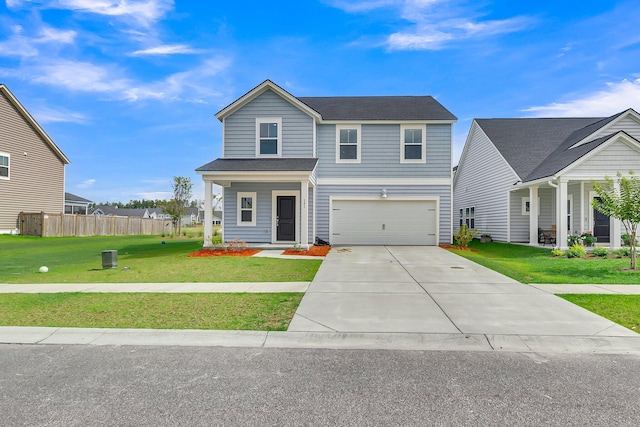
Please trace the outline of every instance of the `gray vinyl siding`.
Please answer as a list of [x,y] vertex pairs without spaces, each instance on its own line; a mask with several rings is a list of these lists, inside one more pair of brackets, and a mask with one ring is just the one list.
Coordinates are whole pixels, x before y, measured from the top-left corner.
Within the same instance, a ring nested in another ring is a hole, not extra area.
[[400,124],[361,124],[361,163],[336,163],[336,125],[330,124],[319,124],[317,134],[319,163],[318,164],[318,175],[322,178],[379,178],[383,177],[404,178],[451,178],[451,124],[428,124],[426,132],[426,163],[400,163]]
[[[544,229],[550,229],[556,222],[556,215],[555,211],[556,199],[556,194],[553,188],[539,188],[540,210],[538,220],[538,227]],[[574,195],[574,204],[576,199]],[[528,223],[527,225],[527,233],[528,231]]]
[[223,158],[251,158],[256,157],[256,131],[255,126],[256,118],[263,117],[282,117],[282,157],[313,157],[313,134],[314,120],[309,116],[273,92],[269,90],[259,96],[224,120],[224,149]]
[[64,163],[58,156],[16,109],[10,101],[0,91],[0,151],[10,155],[10,180],[0,179],[0,192],[1,196],[0,209],[0,232],[7,232],[19,228],[18,219],[20,211],[57,213],[64,212]]
[[[330,197],[358,198],[359,197],[380,197],[381,189],[379,185],[345,186],[335,185],[322,185],[317,187],[317,194],[316,198],[317,208],[316,216],[317,226],[317,237],[330,242],[329,230],[330,214]],[[439,197],[439,243],[451,243],[451,194],[449,186],[393,186],[386,186],[386,188],[389,199],[408,197]]]
[[[272,191],[284,191],[288,190],[297,191],[301,191],[301,185],[298,183],[259,183],[235,182],[229,187],[224,189],[223,201],[224,203],[224,239],[227,241],[235,239],[239,239],[249,243],[270,243],[272,238]],[[237,226],[237,192],[253,192],[257,193],[256,221],[256,226]],[[313,211],[312,192],[309,192],[309,219]],[[309,235],[311,238],[312,230],[312,222],[309,221]]]
[[614,177],[619,172],[625,173],[631,170],[640,172],[640,153],[635,149],[620,141],[615,141],[609,146],[567,173],[565,177],[578,176],[585,176],[600,177],[607,175]]
[[529,223],[530,219],[529,215],[522,215],[522,198],[530,197],[528,188],[511,192],[510,202],[511,216],[511,231],[510,242],[529,242]]
[[489,233],[495,241],[507,241],[508,208],[507,201],[509,190],[513,189],[513,184],[519,179],[499,153],[484,132],[474,123],[471,129],[472,134],[463,153],[454,182],[454,210],[456,221],[454,225],[454,234],[459,230],[458,210],[474,206],[476,229],[482,233]]
[[601,137],[612,134],[621,130],[624,131],[635,138],[640,140],[640,123],[629,117],[626,117],[621,120],[610,127],[605,127],[605,129],[595,134],[591,139],[595,139]]

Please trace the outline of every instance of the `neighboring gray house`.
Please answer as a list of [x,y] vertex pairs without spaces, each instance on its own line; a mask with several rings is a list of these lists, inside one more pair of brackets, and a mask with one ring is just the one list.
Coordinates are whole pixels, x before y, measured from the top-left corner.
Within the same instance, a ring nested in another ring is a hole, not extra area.
[[[452,126],[456,118],[431,96],[296,97],[267,80],[216,114],[223,124],[223,156],[197,169],[205,183],[205,206],[211,206],[213,183],[223,186],[223,240],[238,238],[249,243],[299,244],[305,247],[313,243],[316,237],[336,245],[351,244],[428,245],[451,242],[452,223],[451,186],[451,152]],[[205,222],[205,246],[211,245],[211,213],[207,210]]]
[[64,185],[64,166],[70,163],[68,159],[53,141],[13,95],[5,85],[0,84],[0,233],[18,233],[20,228],[19,223],[20,212],[34,212],[57,213],[63,212],[65,200]]
[[603,181],[606,176],[615,177],[618,172],[626,174],[630,171],[640,172],[640,114],[630,109],[612,116],[604,118],[533,118],[511,119],[474,119],[454,177],[454,206],[456,230],[463,222],[482,233],[488,233],[497,241],[539,244],[539,230],[553,236],[558,246],[566,249],[568,235],[591,231],[600,242],[609,243],[612,248],[621,246],[621,221],[606,217],[593,209],[591,203],[597,195],[593,190],[592,180]]
[[71,193],[65,192],[65,208],[64,212],[67,214],[78,214],[87,215],[89,212],[89,206],[92,202],[91,201]]

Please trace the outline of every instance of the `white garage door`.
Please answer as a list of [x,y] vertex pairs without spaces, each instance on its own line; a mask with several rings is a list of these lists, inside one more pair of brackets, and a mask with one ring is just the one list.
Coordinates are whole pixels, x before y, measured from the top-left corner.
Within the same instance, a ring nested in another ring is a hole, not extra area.
[[340,245],[348,244],[357,245],[436,245],[437,207],[436,201],[411,200],[334,200],[332,204],[331,221],[331,244]]

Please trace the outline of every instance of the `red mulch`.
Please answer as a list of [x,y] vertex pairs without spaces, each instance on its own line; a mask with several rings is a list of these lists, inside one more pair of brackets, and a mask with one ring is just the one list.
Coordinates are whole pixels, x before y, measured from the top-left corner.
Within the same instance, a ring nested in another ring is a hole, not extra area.
[[439,245],[441,248],[446,249],[465,250],[467,250],[473,252],[479,252],[479,250],[474,248],[468,248],[470,247],[465,248],[457,246],[451,245]]
[[261,251],[260,249],[244,249],[237,251],[233,251],[225,249],[202,249],[188,255],[188,257],[206,257],[229,256],[245,256],[243,257],[251,256]]
[[294,255],[317,256],[326,256],[330,250],[332,246],[317,246],[313,245],[309,250],[299,250],[299,251],[292,249],[288,249],[283,252],[284,255]]

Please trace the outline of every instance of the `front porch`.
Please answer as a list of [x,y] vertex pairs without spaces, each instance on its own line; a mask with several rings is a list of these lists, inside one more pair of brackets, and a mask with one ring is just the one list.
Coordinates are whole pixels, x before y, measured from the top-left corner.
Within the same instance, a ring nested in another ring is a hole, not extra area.
[[[296,244],[307,250],[315,235],[315,187],[316,183],[315,168],[318,160],[314,158],[270,158],[268,159],[218,159],[198,169],[205,184],[205,206],[211,206],[213,197],[212,190],[213,184],[221,185],[223,192],[223,216],[222,241],[237,239],[246,242],[248,246],[268,245],[289,248]],[[205,209],[204,236],[204,247],[212,247],[212,209]]]
[[569,245],[569,236],[590,232],[596,239],[596,244],[614,249],[620,248],[622,244],[621,236],[624,232],[624,228],[619,220],[605,216],[593,208],[592,203],[596,196],[591,179],[574,179],[559,178],[542,182],[519,184],[509,192],[509,241],[524,243],[534,246],[556,246],[565,250]]

